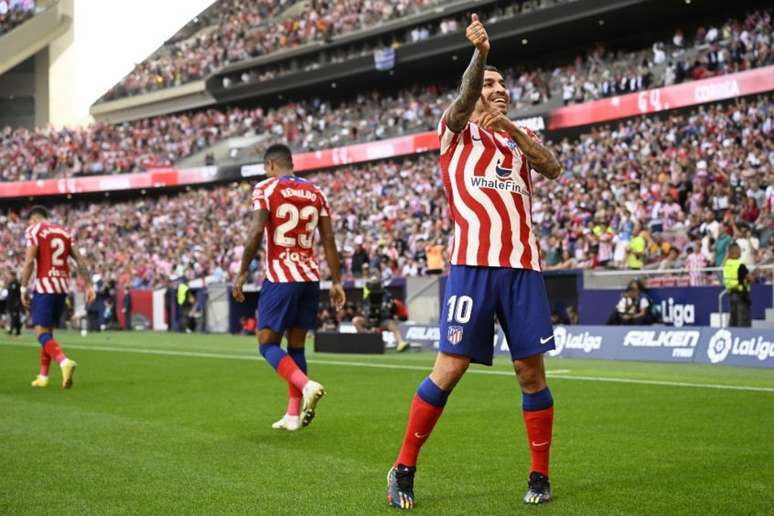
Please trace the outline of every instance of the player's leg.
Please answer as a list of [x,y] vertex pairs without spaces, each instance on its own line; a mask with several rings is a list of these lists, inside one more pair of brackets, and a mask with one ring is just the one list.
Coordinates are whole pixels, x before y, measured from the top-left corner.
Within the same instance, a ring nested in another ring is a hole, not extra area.
[[470,357],[439,352],[430,375],[421,382],[412,400],[407,426],[399,453],[395,463],[388,473],[388,504],[393,507],[403,509],[411,509],[416,505],[413,487],[417,461],[420,450],[432,432],[443,411],[449,395],[466,371],[471,361]]
[[537,504],[551,501],[551,492],[549,479],[549,453],[551,443],[554,411],[552,394],[546,383],[543,353],[554,349],[553,328],[551,323],[550,310],[541,273],[525,270],[502,270],[498,300],[498,316],[509,345],[511,356],[522,394],[522,409],[531,457],[531,466],[528,484],[528,491],[524,498],[525,503]]
[[266,280],[262,286],[258,309],[258,320],[261,328],[257,331],[260,353],[276,372],[288,382],[303,392],[305,386],[309,383],[309,379],[296,363],[280,346],[283,333],[296,318],[296,307],[303,288],[302,284],[294,283],[276,284]]
[[551,500],[551,492],[549,478],[549,459],[554,416],[553,399],[551,392],[546,383],[544,363],[542,354],[538,354],[531,357],[514,361],[514,366],[522,392],[522,405],[523,415],[531,457],[531,465],[528,486],[528,491],[524,498],[525,503],[536,504],[547,502]]
[[[306,373],[307,365],[304,346],[307,333],[311,330],[316,330],[320,296],[320,289],[319,282],[305,282],[303,286],[297,307],[294,321],[289,332],[289,337],[294,337],[289,342],[288,352],[300,368]],[[325,391],[322,385],[312,380],[302,390],[302,401],[301,412],[302,426],[308,426],[315,417],[317,404],[324,395]]]
[[449,395],[472,362],[492,364],[494,305],[488,292],[491,287],[490,270],[483,268],[453,266],[447,281],[444,304],[441,316],[439,352],[431,374],[421,383],[413,398],[407,427],[398,457],[388,476],[388,502],[391,506],[410,510],[414,505],[413,481],[419,452],[429,437],[442,413]]
[[[36,293],[33,297],[31,305],[32,320],[36,337],[46,355],[59,363],[62,373],[62,388],[69,389],[74,383],[74,375],[77,363],[67,357],[52,334],[53,330],[65,307],[65,295],[59,294],[42,294]],[[39,376],[33,383],[43,383],[47,385],[48,362],[41,355],[41,370]]]
[[[302,391],[290,382],[288,382],[288,403],[286,411],[283,417],[271,426],[275,429],[283,429],[291,431],[295,431],[301,428],[301,419]],[[292,328],[287,331],[287,353],[301,370],[306,374],[307,372],[307,366],[304,347],[307,331],[306,329]]]

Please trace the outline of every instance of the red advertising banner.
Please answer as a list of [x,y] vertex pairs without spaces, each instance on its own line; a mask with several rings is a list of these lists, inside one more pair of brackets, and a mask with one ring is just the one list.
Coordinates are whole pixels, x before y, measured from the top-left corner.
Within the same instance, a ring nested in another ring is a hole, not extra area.
[[179,170],[171,168],[154,169],[144,173],[92,176],[4,183],[0,183],[0,198],[14,198],[32,196],[45,196],[144,189],[206,183],[213,181],[216,177],[218,172],[217,166],[205,167]]
[[[554,130],[591,124],[712,102],[774,90],[774,66],[762,68],[656,89],[561,108],[547,115],[547,130]],[[263,175],[263,164],[238,166],[238,172],[229,171],[230,167],[204,167],[180,170],[172,168],[153,169],[145,173],[97,176],[4,183],[0,183],[0,198],[16,198],[159,188],[237,179]],[[392,139],[298,154],[293,157],[297,170],[303,172],[408,155],[437,150],[440,144],[434,131],[430,131]],[[543,128],[543,116],[517,121],[523,125],[538,130]]]
[[738,73],[721,76],[609,98],[561,108],[551,113],[548,124],[548,130],[552,130],[585,125],[629,117],[724,100],[731,98],[766,92],[774,90],[774,65]]

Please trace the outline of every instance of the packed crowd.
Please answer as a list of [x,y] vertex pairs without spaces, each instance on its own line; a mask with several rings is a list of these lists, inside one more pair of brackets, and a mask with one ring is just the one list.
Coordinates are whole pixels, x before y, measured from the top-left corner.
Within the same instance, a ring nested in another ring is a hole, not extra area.
[[[162,116],[150,119],[113,125],[97,123],[85,128],[56,130],[48,128],[33,131],[7,128],[0,130],[0,181],[10,181],[90,174],[110,174],[141,171],[153,166],[167,165],[231,136],[264,135],[289,142],[296,151],[315,150],[365,141],[372,141],[414,132],[434,129],[440,115],[456,93],[452,86],[415,86],[389,95],[373,91],[336,104],[320,98],[286,104],[277,108],[210,110],[187,114]],[[654,83],[654,78],[630,81],[615,80],[595,86],[593,81],[580,81],[581,72],[593,75],[599,70],[606,69],[602,76],[615,70],[614,62],[636,62],[637,53],[625,58],[620,55],[609,55],[598,49],[590,53],[586,60],[579,59],[569,68],[558,68],[548,74],[538,70],[524,72],[514,69],[503,70],[512,100],[511,117],[528,105],[541,103],[553,94],[566,95],[565,101],[582,101],[635,88],[658,85],[703,77],[708,73],[725,73],[748,67],[762,66],[774,63],[774,54],[769,50],[772,28],[770,11],[749,13],[743,20],[731,20],[722,25],[698,30],[692,50],[680,32],[676,33],[672,53],[667,57],[654,52],[653,61],[658,62],[693,53],[699,48],[708,48],[706,58],[717,65],[699,66],[704,71],[697,75],[688,70],[672,78],[665,67],[663,77]],[[708,37],[714,46],[720,37],[723,44],[720,48],[746,49],[718,59],[708,45]],[[574,77],[573,83],[588,85],[562,93],[562,82]],[[648,75],[657,70],[649,65],[641,67]],[[666,52],[665,46],[655,43],[654,48]]]
[[0,0],[0,37],[10,31],[30,18],[35,14],[35,0]]
[[[345,1],[309,0],[298,3],[291,0],[263,0],[247,2],[240,0],[219,0],[215,7],[208,11],[206,27],[184,40],[174,39],[140,64],[104,96],[105,100],[134,95],[178,85],[202,78],[228,64],[286,49],[294,48],[310,43],[324,41],[334,36],[410,15],[451,0],[349,0]],[[292,6],[296,8],[288,17],[282,14]]]
[[[567,171],[553,183],[536,178],[532,220],[540,240],[546,270],[582,268],[697,268],[720,265],[733,239],[742,246],[742,260],[749,265],[774,262],[774,99],[770,96],[706,106],[687,114],[675,114],[663,119],[642,118],[592,130],[575,141],[560,141],[553,146]],[[59,206],[53,217],[74,229],[76,241],[101,275],[134,286],[161,286],[174,276],[233,278],[238,269],[249,214],[250,184],[242,183],[168,196],[146,197],[126,202]],[[335,229],[347,279],[377,273],[384,278],[419,275],[444,269],[451,223],[434,152],[398,161],[385,161],[317,173],[311,178],[327,193],[336,214]],[[0,215],[0,269],[18,268],[23,252],[24,221],[11,212]],[[255,278],[260,280],[261,270],[254,261]],[[699,285],[705,278],[697,273],[694,283]]]
[[[376,51],[383,50],[388,46],[393,49],[427,40],[431,38],[456,32],[462,33],[470,21],[468,13],[461,13],[455,16],[420,24],[412,27],[397,29],[390,34],[357,41],[328,52],[315,54],[286,61],[279,64],[272,64],[257,66],[251,69],[245,69],[223,77],[222,83],[225,88],[233,87],[239,85],[267,81],[288,74],[319,69],[332,64],[340,63],[365,56],[372,56]],[[521,0],[503,5],[494,4],[489,6],[481,6],[477,14],[488,24],[557,5],[572,2],[578,0]]]

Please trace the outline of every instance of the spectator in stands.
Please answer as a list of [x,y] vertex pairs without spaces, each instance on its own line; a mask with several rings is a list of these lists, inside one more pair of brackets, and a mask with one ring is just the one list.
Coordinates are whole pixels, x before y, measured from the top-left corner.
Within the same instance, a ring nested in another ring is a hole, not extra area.
[[686,259],[686,266],[689,271],[689,281],[690,286],[704,286],[706,282],[706,274],[701,269],[707,268],[707,261],[701,250],[701,242],[696,240],[692,246],[687,248],[688,257]]

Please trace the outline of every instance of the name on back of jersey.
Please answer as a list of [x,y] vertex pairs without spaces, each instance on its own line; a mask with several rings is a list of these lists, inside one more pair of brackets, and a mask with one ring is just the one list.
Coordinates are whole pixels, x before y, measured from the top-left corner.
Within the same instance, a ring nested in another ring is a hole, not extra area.
[[50,235],[60,235],[64,237],[69,239],[70,237],[68,232],[62,228],[48,226],[42,229],[38,235],[38,238],[44,239]]
[[294,197],[308,200],[312,202],[316,202],[318,197],[315,192],[304,189],[299,189],[287,187],[281,190],[280,193],[284,198]]

